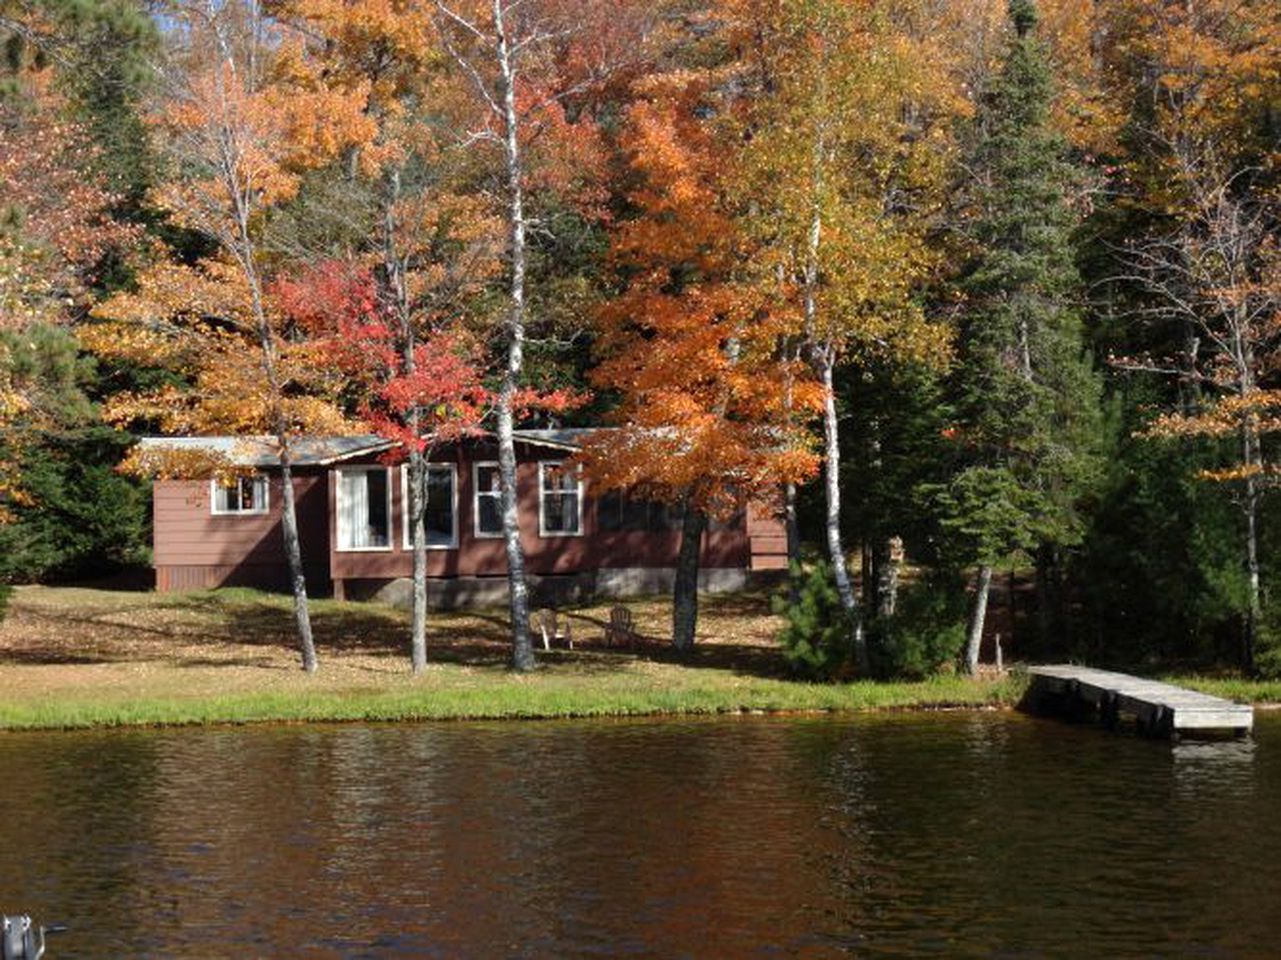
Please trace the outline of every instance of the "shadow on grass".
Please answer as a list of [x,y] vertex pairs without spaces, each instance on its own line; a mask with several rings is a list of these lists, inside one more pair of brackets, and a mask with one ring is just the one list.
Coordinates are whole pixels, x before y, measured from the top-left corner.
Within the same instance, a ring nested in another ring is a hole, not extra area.
[[[613,656],[633,656],[638,659],[690,668],[728,671],[739,675],[766,678],[790,678],[792,674],[777,645],[771,642],[762,642],[759,629],[752,630],[750,639],[734,636],[749,622],[771,615],[769,594],[760,592],[742,594],[714,595],[700,598],[699,637],[692,651],[684,654],[673,647],[670,638],[670,605],[666,597],[652,597],[631,605],[625,601],[619,604],[633,609],[638,638],[635,650],[605,647],[604,638],[610,610],[596,608],[568,613],[573,626],[577,645],[602,657],[607,665]],[[585,643],[578,639],[584,636],[589,638]]]
[[18,649],[0,649],[0,664],[6,665],[49,666],[65,665],[69,666],[117,662],[121,658],[82,654],[69,651],[41,646],[35,646]]
[[[170,660],[177,665],[196,667],[231,666],[291,669],[297,645],[292,605],[288,597],[234,587],[222,590],[155,596],[135,606],[80,603],[74,606],[32,605],[21,612],[33,629],[19,643],[0,647],[0,664],[78,665]],[[531,636],[539,662],[545,669],[591,675],[617,672],[624,663],[639,660],[763,677],[785,677],[789,673],[776,645],[762,641],[757,618],[769,616],[768,596],[755,594],[709,596],[700,600],[700,640],[690,654],[681,655],[669,645],[670,605],[664,596],[621,602],[634,612],[639,641],[635,650],[604,644],[611,604],[566,610],[576,640],[572,651],[559,645],[546,652],[536,631]],[[319,655],[356,654],[388,660],[409,659],[409,622],[406,613],[376,603],[342,603],[322,599],[311,605],[311,619]],[[501,669],[510,663],[509,621],[505,609],[430,613],[428,623],[428,658],[430,662]],[[263,656],[217,655],[220,647],[261,647]]]

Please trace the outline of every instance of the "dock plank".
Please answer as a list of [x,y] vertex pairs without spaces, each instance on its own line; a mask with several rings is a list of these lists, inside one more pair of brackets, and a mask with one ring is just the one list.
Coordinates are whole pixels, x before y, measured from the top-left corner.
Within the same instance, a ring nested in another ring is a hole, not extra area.
[[1115,672],[1071,664],[1030,666],[1029,671],[1033,684],[1060,696],[1070,694],[1077,699],[1114,716],[1118,711],[1134,715],[1147,729],[1177,734],[1249,733],[1253,725],[1253,710],[1250,706],[1162,682]]

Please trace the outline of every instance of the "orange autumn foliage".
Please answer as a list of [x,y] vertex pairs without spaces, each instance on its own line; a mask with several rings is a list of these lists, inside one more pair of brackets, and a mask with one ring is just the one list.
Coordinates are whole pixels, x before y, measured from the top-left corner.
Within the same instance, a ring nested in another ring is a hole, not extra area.
[[[65,118],[65,103],[53,90],[48,69],[20,74],[16,89],[0,99],[0,333],[14,338],[38,326],[71,327],[85,315],[103,264],[111,257],[126,263],[141,234],[141,228],[116,221],[111,214],[115,199],[92,166],[99,153],[84,128]],[[12,508],[31,504],[19,466],[24,449],[43,432],[54,427],[58,418],[40,403],[41,388],[29,370],[16,369],[9,346],[0,341],[0,524],[13,519]]]
[[800,423],[818,407],[819,393],[778,351],[779,338],[795,323],[789,308],[746,278],[751,246],[726,203],[727,184],[733,175],[714,120],[700,117],[700,101],[709,91],[697,80],[675,75],[646,83],[646,97],[630,109],[624,143],[638,184],[628,197],[642,214],[618,228],[611,251],[612,261],[629,279],[625,290],[599,312],[601,361],[592,378],[597,387],[620,392],[619,430],[600,433],[586,444],[583,458],[592,481],[605,488],[629,489],[645,497],[675,502],[688,496],[698,508],[721,516],[740,507],[746,499],[812,476],[819,462]]

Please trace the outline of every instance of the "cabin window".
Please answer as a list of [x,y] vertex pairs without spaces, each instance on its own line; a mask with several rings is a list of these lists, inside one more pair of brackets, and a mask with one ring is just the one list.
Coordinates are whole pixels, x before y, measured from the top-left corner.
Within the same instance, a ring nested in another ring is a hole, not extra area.
[[475,534],[479,537],[493,537],[502,536],[503,532],[501,493],[501,479],[498,463],[477,463],[474,467],[474,500]]
[[383,467],[347,468],[337,471],[337,541],[339,550],[387,550],[391,548],[390,530],[391,494],[390,471]]
[[[457,531],[456,468],[453,464],[427,464],[426,469],[426,501],[424,507],[424,522],[427,549],[448,549],[458,547]],[[403,540],[406,550],[413,546],[413,531],[410,519],[410,489],[408,464],[401,467],[403,499]]]
[[743,530],[745,524],[746,516],[745,510],[740,509],[722,520],[714,516],[708,516],[708,532]]
[[540,535],[545,537],[552,536],[576,536],[582,533],[581,515],[582,487],[579,471],[559,463],[544,462],[539,464],[540,472]]
[[242,515],[265,514],[268,509],[268,489],[267,478],[263,476],[233,477],[227,481],[211,480],[211,513],[215,515]]
[[620,491],[611,491],[599,499],[597,507],[598,523],[602,532],[661,532],[680,529],[682,524],[682,511],[680,505],[670,505],[659,502],[633,498]]

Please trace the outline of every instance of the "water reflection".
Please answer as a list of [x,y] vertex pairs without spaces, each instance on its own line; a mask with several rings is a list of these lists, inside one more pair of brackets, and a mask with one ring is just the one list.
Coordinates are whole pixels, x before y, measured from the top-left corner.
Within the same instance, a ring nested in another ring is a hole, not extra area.
[[1237,797],[1254,791],[1257,777],[1255,768],[1257,741],[1253,739],[1232,740],[1188,740],[1172,745],[1171,752],[1175,779],[1180,795],[1190,800],[1200,797],[1208,802],[1226,794]]
[[244,729],[0,737],[0,764],[22,776],[0,795],[0,846],[11,859],[0,875],[0,909],[70,924],[55,953],[70,956],[609,956],[1268,956],[1281,935],[1281,830],[1274,808],[1281,782],[1281,725],[1264,717],[1252,742],[1162,744],[1010,714],[924,716]]

